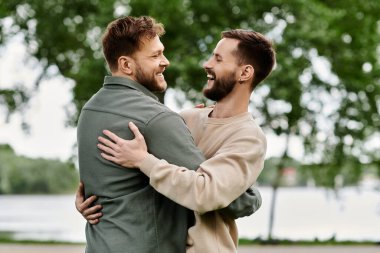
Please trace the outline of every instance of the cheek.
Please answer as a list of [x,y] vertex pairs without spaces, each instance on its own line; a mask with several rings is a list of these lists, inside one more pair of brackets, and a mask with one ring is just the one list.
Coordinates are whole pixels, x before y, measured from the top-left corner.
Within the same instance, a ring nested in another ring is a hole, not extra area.
[[147,63],[146,67],[150,69],[153,72],[157,72],[160,68],[160,61],[152,61],[148,63]]
[[232,68],[228,65],[217,65],[219,66],[215,66],[214,69],[215,73],[220,75],[224,75],[226,73],[232,72],[231,71]]

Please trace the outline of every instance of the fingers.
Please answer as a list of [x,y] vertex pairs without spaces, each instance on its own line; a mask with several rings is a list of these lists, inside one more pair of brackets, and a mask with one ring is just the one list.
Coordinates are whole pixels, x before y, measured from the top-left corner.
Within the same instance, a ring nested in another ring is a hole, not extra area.
[[99,136],[98,139],[98,141],[105,145],[106,146],[114,150],[118,147],[118,145],[111,141],[103,137]]
[[119,163],[119,159],[113,156],[109,155],[108,155],[105,153],[101,153],[100,155],[105,159],[112,162],[117,163]]
[[97,147],[101,150],[113,156],[116,156],[117,154],[117,152],[115,150],[101,144],[97,144]]
[[101,218],[103,214],[100,212],[99,212],[86,216],[86,218],[88,221],[93,220],[99,220],[100,216]]
[[82,214],[85,219],[90,220],[96,219],[102,216],[102,213],[99,211],[103,208],[102,207],[101,205],[96,205],[90,208],[87,208]]
[[80,202],[79,204],[79,201],[77,206],[77,202],[76,204],[77,210],[83,215],[84,213],[89,207],[97,198],[97,196],[93,196],[95,195],[92,196],[88,198],[84,201]]
[[89,223],[93,225],[95,225],[101,221],[98,219],[94,219],[92,220],[88,220]]
[[97,198],[98,197],[94,195],[92,196],[91,196],[84,201],[81,205],[83,211],[86,211],[84,210],[89,208],[88,207],[94,203]]
[[97,198],[98,197],[94,195],[84,200],[84,186],[83,182],[80,182],[77,190],[76,195],[75,204],[77,209],[82,215],[89,223],[94,225],[100,222],[99,218],[103,215],[100,211],[103,207],[100,205],[96,205],[92,207],[90,207]]
[[[119,137],[115,134],[112,132],[108,130],[103,130],[103,134],[104,134],[108,137],[115,143],[117,144],[118,143],[123,140],[125,140]],[[108,145],[106,146],[110,146],[112,149],[112,146]]]
[[102,207],[101,205],[97,205],[88,209],[83,213],[83,217],[91,224],[94,225],[100,222],[100,219],[98,218],[102,217],[103,214],[99,211],[103,208]]
[[128,126],[135,136],[135,138],[143,138],[143,136],[140,132],[138,128],[133,122],[129,122]]

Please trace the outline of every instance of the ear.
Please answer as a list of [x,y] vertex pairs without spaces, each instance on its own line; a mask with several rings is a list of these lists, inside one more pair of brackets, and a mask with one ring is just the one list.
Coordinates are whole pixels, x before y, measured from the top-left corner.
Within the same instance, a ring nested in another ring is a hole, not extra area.
[[254,69],[252,65],[245,65],[241,66],[241,73],[239,77],[239,82],[241,83],[252,80],[254,76]]
[[118,59],[118,68],[121,72],[126,74],[127,75],[132,75],[134,71],[134,62],[132,58],[127,56],[120,56]]

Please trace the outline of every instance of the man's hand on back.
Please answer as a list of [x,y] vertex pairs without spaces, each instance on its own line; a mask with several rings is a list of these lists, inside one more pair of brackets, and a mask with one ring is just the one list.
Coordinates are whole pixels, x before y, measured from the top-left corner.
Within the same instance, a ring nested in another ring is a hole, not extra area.
[[97,198],[97,196],[92,196],[88,198],[85,201],[84,196],[84,186],[82,182],[80,182],[79,186],[76,193],[75,206],[78,211],[89,223],[93,225],[94,225],[100,222],[99,218],[103,215],[100,211],[103,207],[100,205],[91,206],[93,203]]

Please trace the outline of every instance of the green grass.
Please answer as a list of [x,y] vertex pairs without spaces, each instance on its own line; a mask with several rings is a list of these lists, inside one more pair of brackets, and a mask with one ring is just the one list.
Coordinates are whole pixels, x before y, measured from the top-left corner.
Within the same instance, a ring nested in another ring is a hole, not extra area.
[[297,245],[308,246],[335,245],[356,245],[360,246],[367,245],[371,245],[373,246],[380,245],[380,242],[368,241],[337,241],[334,236],[331,239],[327,240],[320,240],[316,238],[315,240],[294,240],[280,239],[264,240],[260,238],[253,239],[241,238],[239,241],[239,245],[287,245],[292,246]]
[[[360,246],[379,246],[380,242],[366,241],[337,241],[334,236],[328,240],[324,240],[322,241],[317,239],[313,240],[282,240],[278,239],[268,240],[264,240],[260,238],[253,239],[241,238],[239,241],[239,245],[259,245],[266,246],[264,245],[299,246],[315,246],[332,245],[341,246],[345,245]],[[63,245],[83,245],[84,243],[65,242],[61,241],[47,240],[42,241],[38,240],[20,240],[14,239],[12,232],[0,232],[0,244],[34,244]]]

